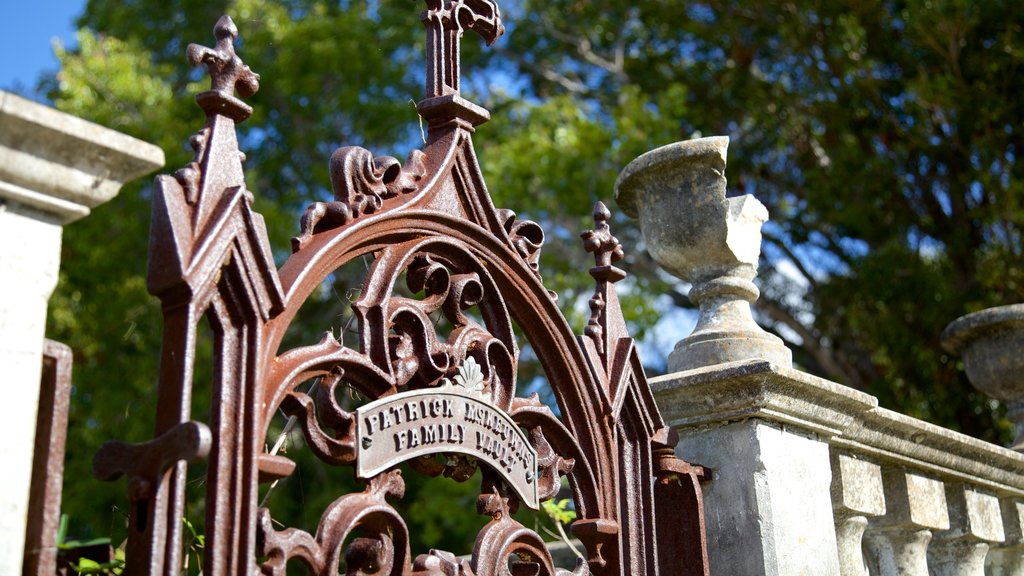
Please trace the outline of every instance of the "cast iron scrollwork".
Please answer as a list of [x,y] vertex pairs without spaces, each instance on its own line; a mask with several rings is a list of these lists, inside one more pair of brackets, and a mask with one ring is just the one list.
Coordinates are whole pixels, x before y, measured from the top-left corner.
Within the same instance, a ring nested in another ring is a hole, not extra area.
[[333,201],[315,203],[309,206],[302,218],[300,235],[292,239],[293,251],[299,251],[315,233],[343,226],[363,215],[373,214],[383,208],[385,200],[412,193],[418,189],[426,173],[425,156],[422,151],[414,150],[410,153],[404,166],[396,159],[389,156],[375,157],[365,148],[350,146],[336,150],[330,160],[330,176],[334,197]]
[[340,407],[336,400],[337,389],[342,382],[343,369],[335,368],[331,373],[320,380],[312,396],[302,392],[294,391],[287,395],[280,406],[286,415],[298,418],[310,449],[324,462],[333,465],[351,465],[356,458],[355,429],[356,422],[353,415]]
[[478,534],[474,547],[472,564],[475,576],[514,576],[520,574],[530,574],[540,576],[582,576],[590,573],[585,563],[580,559],[574,572],[555,568],[550,552],[540,536],[511,517],[518,506],[517,500],[505,490],[501,484],[494,482],[492,476],[485,473],[483,490],[477,502],[478,513],[492,517],[490,521]]
[[[540,276],[539,265],[540,253],[544,242],[544,233],[542,228],[535,222],[528,220],[518,220],[515,212],[508,209],[499,209],[497,213],[505,231],[509,236],[516,251],[524,260],[533,272]],[[552,296],[556,297],[552,291]]]
[[[496,405],[506,410],[514,394],[515,374],[518,352],[508,312],[498,296],[499,290],[494,280],[469,249],[451,240],[435,238],[408,242],[383,250],[371,267],[360,299],[352,305],[359,320],[363,351],[379,366],[389,366],[397,388],[414,389],[437,386],[443,378],[453,378],[467,356],[472,356],[482,369],[484,389]],[[440,314],[452,328],[446,339],[439,337],[432,315]],[[396,285],[404,274],[409,292],[423,294],[422,299],[395,295]],[[474,308],[482,316],[483,325],[468,314]]]
[[[595,490],[594,479],[579,444],[552,411],[535,397],[515,398],[515,370],[518,352],[508,312],[503,303],[497,283],[470,248],[452,239],[430,238],[410,241],[381,249],[367,273],[361,298],[352,304],[358,319],[362,353],[346,349],[327,333],[319,344],[290,351],[278,357],[279,374],[288,375],[272,387],[284,413],[298,418],[311,449],[324,462],[335,465],[352,465],[357,451],[354,414],[341,408],[335,400],[338,387],[346,383],[372,399],[409,390],[458,388],[481,397],[506,413],[525,430],[538,457],[537,497],[545,501],[558,495],[561,476],[569,475],[581,490]],[[413,573],[485,575],[507,574],[508,559],[513,558],[513,573],[566,574],[555,570],[540,537],[510,517],[520,503],[494,472],[484,468],[485,486],[479,511],[493,519],[480,533],[472,564],[438,551],[419,557],[412,567]],[[272,533],[267,510],[260,513],[261,553],[271,558],[262,570],[275,575],[291,557],[301,559],[317,573],[328,573],[341,559],[325,542],[335,542],[329,520],[342,506],[366,505],[369,500],[343,497],[326,512],[316,536],[294,529]],[[413,471],[430,476],[444,475],[461,482],[471,478],[481,463],[456,452],[412,459]],[[390,544],[379,535],[345,552],[346,558],[378,557]],[[314,375],[321,378],[310,392],[299,391],[299,384]],[[361,370],[365,381],[349,381],[349,369]],[[403,278],[410,297],[396,294]],[[444,318],[447,335],[439,333],[436,319]],[[366,494],[378,495],[376,478]],[[575,573],[587,573],[585,565]]]
[[[491,44],[505,31],[494,0],[429,0],[421,18],[428,30],[427,97],[416,106],[429,126],[424,149],[412,152],[404,164],[357,147],[339,148],[329,161],[334,200],[309,206],[286,264],[276,269],[262,216],[252,210],[252,195],[246,188],[235,126],[253,111],[234,94],[252,95],[260,80],[233,51],[238,30],[227,16],[216,23],[216,47],[188,46],[190,63],[205,64],[213,82],[197,99],[208,121],[191,140],[195,159],[171,177],[159,176],[155,190],[148,288],[162,300],[165,326],[155,441],[139,445],[109,444],[94,461],[99,476],[129,475],[132,504],[126,574],[180,574],[187,461],[207,458],[205,571],[212,574],[284,574],[290,561],[301,562],[316,575],[351,574],[478,576],[621,576],[632,573],[707,574],[700,486],[703,470],[674,456],[677,439],[661,419],[621,313],[614,284],[626,274],[613,265],[623,254],[607,225],[610,214],[601,203],[595,209],[595,228],[583,234],[585,250],[595,254],[593,312],[583,336],[576,337],[539,276],[539,254],[545,238],[540,226],[492,205],[472,145],[472,132],[490,116],[459,94],[459,43],[464,30],[474,30]],[[259,484],[291,476],[296,462],[263,448],[271,420],[280,410],[299,423],[311,452],[324,465],[350,467],[366,486],[362,492],[340,495],[322,513],[316,532],[274,527],[270,509],[258,507]],[[470,560],[437,550],[412,558],[407,524],[389,501],[404,498],[405,482],[398,464],[407,460],[412,473],[464,481],[480,474],[478,512],[485,517]],[[347,347],[328,331],[319,342],[285,350],[281,343],[301,304],[336,270],[363,257],[373,260],[352,310],[358,322],[358,347]],[[512,517],[521,505],[534,506],[556,497],[568,477],[578,518],[571,527],[587,552],[572,572],[556,567],[542,538]],[[216,361],[208,424],[191,420],[193,366],[198,324],[205,316],[213,326]],[[530,342],[559,405],[559,416],[536,397],[516,397],[519,350],[513,321]],[[357,407],[337,400],[347,388],[358,393]],[[631,512],[638,509],[657,515],[657,522]],[[475,444],[462,443],[473,429]],[[689,561],[674,552],[686,548]]]
[[273,528],[270,511],[265,508],[260,509],[258,516],[257,544],[261,554],[267,558],[260,566],[261,572],[269,576],[285,576],[288,560],[300,559],[316,576],[333,576],[338,574],[342,559],[343,543],[356,530],[360,535],[344,551],[348,574],[379,574],[391,576],[402,576],[405,572],[410,553],[407,527],[402,518],[387,502],[387,498],[402,498],[406,487],[400,471],[393,470],[371,478],[364,492],[344,495],[328,506],[323,514],[315,536],[293,528],[278,531]]

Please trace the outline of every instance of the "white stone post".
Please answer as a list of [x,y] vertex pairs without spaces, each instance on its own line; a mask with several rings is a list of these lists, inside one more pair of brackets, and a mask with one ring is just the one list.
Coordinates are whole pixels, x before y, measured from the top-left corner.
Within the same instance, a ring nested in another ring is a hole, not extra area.
[[111,199],[125,182],[163,166],[163,152],[157,147],[0,90],[0,283],[0,367],[2,371],[4,400],[0,405],[0,420],[11,430],[20,431],[5,443],[3,489],[0,496],[0,574],[21,574],[33,453],[33,443],[39,395],[47,301],[58,280],[62,226],[88,214],[91,208]]
[[877,404],[871,396],[792,369],[757,360],[732,363],[652,378],[650,383],[665,422],[679,431],[678,455],[711,470],[711,481],[704,485],[705,514],[711,575],[788,576],[839,576],[841,572],[831,493],[833,477],[828,440],[850,424],[853,416],[870,410]]
[[714,481],[706,484],[704,493],[706,527],[709,539],[709,562],[714,575],[736,574],[759,575],[839,575],[829,496],[828,445],[810,436],[795,434],[760,420],[753,419],[686,432],[679,445],[679,453],[713,470]]
[[[864,395],[835,395],[819,388],[824,382],[791,370],[791,353],[779,338],[762,330],[752,318],[751,305],[760,294],[754,283],[760,251],[761,229],[769,214],[754,196],[727,197],[725,172],[728,137],[713,137],[680,142],[652,150],[627,164],[616,182],[616,197],[624,212],[638,219],[650,254],[667,271],[692,284],[690,297],[700,308],[695,331],[678,343],[668,359],[669,376],[650,381],[665,420],[680,431],[679,454],[711,470],[714,479],[703,488],[711,574],[838,576],[840,572],[830,493],[832,477],[827,439],[840,417],[833,407],[821,408],[815,400],[867,410],[875,404]],[[776,387],[801,394],[774,394]]]

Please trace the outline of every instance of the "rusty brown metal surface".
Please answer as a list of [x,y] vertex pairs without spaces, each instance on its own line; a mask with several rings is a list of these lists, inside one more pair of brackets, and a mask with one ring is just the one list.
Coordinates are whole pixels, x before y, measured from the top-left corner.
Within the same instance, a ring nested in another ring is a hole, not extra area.
[[[540,226],[492,205],[472,145],[473,130],[489,118],[489,112],[463,98],[459,91],[459,41],[467,28],[492,43],[504,32],[497,4],[489,0],[427,0],[427,95],[417,108],[429,124],[426,144],[403,162],[356,147],[340,147],[329,160],[333,201],[313,203],[302,218],[290,257],[279,270],[274,266],[264,224],[245,185],[235,126],[253,112],[240,98],[257,91],[260,79],[233,51],[238,31],[227,16],[216,23],[216,47],[188,46],[189,62],[207,66],[213,87],[196,97],[207,123],[191,140],[195,159],[179,171],[156,180],[150,243],[149,290],[163,302],[165,328],[154,440],[144,444],[107,443],[93,462],[97,477],[127,476],[132,509],[126,556],[128,574],[177,574],[181,568],[184,485],[189,460],[207,459],[204,574],[284,574],[289,562],[300,562],[316,575],[336,574],[343,563],[349,574],[580,575],[707,574],[700,480],[704,471],[675,457],[676,437],[661,419],[621,313],[614,283],[626,275],[613,264],[624,255],[607,224],[610,214],[602,203],[595,206],[595,228],[583,234],[584,248],[594,254],[592,316],[582,336],[576,336],[543,283],[537,263],[545,238]],[[316,533],[276,525],[272,511],[257,504],[258,484],[290,476],[295,462],[264,449],[270,422],[279,410],[296,419],[311,451],[325,464],[350,467],[367,482],[363,492],[341,494],[324,510]],[[405,482],[395,464],[408,460],[414,473],[463,481],[482,472],[478,512],[490,520],[478,535],[470,561],[442,551],[414,554],[404,520],[390,503],[404,496]],[[320,341],[284,350],[281,342],[302,303],[338,268],[363,257],[371,261],[353,310],[358,322],[359,346],[347,347],[328,331]],[[569,479],[578,518],[571,530],[585,544],[587,557],[572,572],[555,567],[541,537],[512,517],[521,504],[532,506],[557,496],[562,476]],[[214,330],[215,363],[210,422],[192,421],[192,374],[198,326],[205,319]],[[537,354],[559,405],[560,417],[536,398],[516,397],[519,346],[512,323],[519,326]],[[337,391],[354,389],[366,403],[351,412],[336,403]]]
[[59,525],[65,449],[71,388],[72,351],[66,344],[45,339],[43,349],[43,366],[36,426],[33,464],[23,565],[23,575],[51,575],[57,572],[57,533]]

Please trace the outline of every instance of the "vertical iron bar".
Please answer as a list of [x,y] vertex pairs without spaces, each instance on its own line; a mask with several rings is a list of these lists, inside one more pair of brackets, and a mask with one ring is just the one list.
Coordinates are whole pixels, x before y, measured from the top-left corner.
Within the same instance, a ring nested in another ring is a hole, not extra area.
[[66,344],[45,339],[43,349],[43,364],[35,439],[35,443],[23,568],[23,575],[51,575],[56,573],[57,545],[57,534],[60,518],[65,448],[71,387],[71,375],[73,356],[71,349]]

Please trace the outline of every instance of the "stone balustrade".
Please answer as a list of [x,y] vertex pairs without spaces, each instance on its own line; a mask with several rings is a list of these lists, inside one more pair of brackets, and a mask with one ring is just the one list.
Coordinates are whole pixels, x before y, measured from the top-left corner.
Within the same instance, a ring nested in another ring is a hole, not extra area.
[[[877,398],[792,368],[791,356],[780,340],[757,327],[750,310],[759,295],[754,283],[760,251],[761,226],[769,217],[764,207],[752,196],[728,197],[725,174],[728,137],[711,137],[670,144],[643,154],[624,168],[615,185],[620,208],[638,219],[651,255],[666,271],[693,285],[689,297],[701,307],[695,332],[680,341],[668,359],[670,374],[650,381],[664,419],[680,433],[679,456],[711,470],[712,481],[705,485],[705,514],[711,574],[847,576],[941,576],[1024,575],[1021,534],[1024,499],[1024,455],[878,407]],[[982,383],[1001,391],[999,398],[1019,399],[1019,375],[1019,347],[1024,309],[1009,307],[958,319],[947,331],[947,346],[971,349],[976,373],[995,375]]]
[[711,574],[967,576],[1024,574],[1024,455],[879,407],[874,397],[794,369],[755,359],[678,372],[651,380],[663,417],[680,432],[679,455],[712,469],[712,481],[704,485]]

